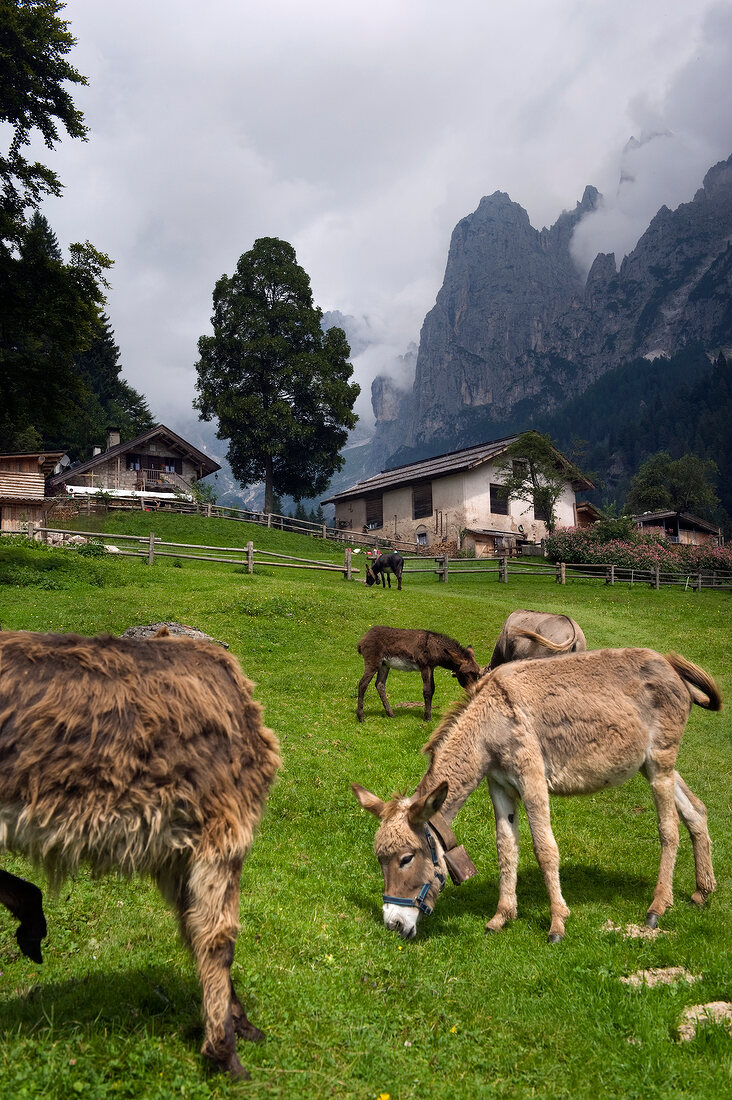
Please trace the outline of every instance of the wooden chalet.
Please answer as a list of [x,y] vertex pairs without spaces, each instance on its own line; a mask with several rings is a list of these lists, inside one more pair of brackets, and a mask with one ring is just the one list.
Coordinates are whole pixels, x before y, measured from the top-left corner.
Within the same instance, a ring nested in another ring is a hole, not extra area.
[[677,511],[661,511],[653,513],[647,513],[633,516],[636,526],[650,533],[661,533],[672,542],[677,543],[699,545],[705,543],[711,543],[721,546],[723,542],[721,528],[688,513]]
[[90,459],[67,468],[51,477],[48,484],[51,492],[83,497],[103,492],[115,496],[136,496],[162,502],[181,497],[191,499],[191,487],[200,479],[219,470],[221,466],[165,425],[160,424],[124,444],[120,442],[119,432],[112,429],[108,434],[106,451],[100,448]]

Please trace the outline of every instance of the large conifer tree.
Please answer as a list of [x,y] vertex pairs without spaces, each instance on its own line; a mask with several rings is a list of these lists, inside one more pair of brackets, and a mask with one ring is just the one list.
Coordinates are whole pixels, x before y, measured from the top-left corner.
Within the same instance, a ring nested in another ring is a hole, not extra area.
[[218,438],[230,440],[227,456],[235,476],[244,486],[260,480],[265,482],[265,511],[272,512],[274,494],[289,495],[296,500],[324,491],[333,473],[344,464],[339,453],[357,419],[352,409],[360,388],[351,379],[350,349],[342,329],[321,330],[322,311],[314,305],[309,279],[290,244],[275,238],[261,238],[239,259],[235,273],[217,280],[214,292],[213,335],[200,337],[196,407],[204,420],[219,419]]

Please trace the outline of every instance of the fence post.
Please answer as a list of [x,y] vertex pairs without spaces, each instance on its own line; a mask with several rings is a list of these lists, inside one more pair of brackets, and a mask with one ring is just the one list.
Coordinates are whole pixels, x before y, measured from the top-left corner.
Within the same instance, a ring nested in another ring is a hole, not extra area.
[[351,548],[347,547],[345,549],[345,558],[344,579],[349,581],[352,580],[352,564],[351,559],[352,553]]
[[246,549],[247,549],[247,571],[250,575],[253,573],[254,563],[254,549],[252,541],[248,541]]
[[212,504],[209,500],[209,502],[207,502],[207,513],[206,513],[208,518],[211,518],[212,512]]
[[702,589],[702,575],[700,572],[698,575],[696,589],[700,593]]
[[272,523],[271,524],[272,519],[272,515],[271,512],[267,514],[267,527],[271,529]]
[[615,581],[615,566],[611,564],[608,568],[606,574],[606,584],[614,585]]
[[507,557],[504,555],[499,558],[499,582],[508,583],[508,572]]
[[655,569],[655,577],[654,588],[659,591],[660,587],[660,567],[657,566]]
[[[438,582],[447,583],[448,579],[448,555],[446,555],[441,559],[442,563],[442,568],[438,568],[437,572],[438,578]],[[435,560],[439,562],[440,558]]]
[[321,536],[325,541],[327,538],[327,526],[324,522],[322,525],[322,536]]
[[155,539],[154,532],[151,531],[149,535],[148,556],[148,564],[152,566],[154,563],[154,543]]
[[559,571],[558,578],[558,582],[562,585],[566,585],[566,563],[560,562],[558,567]]

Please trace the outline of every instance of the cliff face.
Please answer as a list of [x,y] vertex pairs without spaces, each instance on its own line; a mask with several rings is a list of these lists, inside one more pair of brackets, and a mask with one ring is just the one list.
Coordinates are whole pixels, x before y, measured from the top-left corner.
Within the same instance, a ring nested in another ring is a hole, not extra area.
[[422,328],[413,387],[396,410],[377,379],[374,405],[388,409],[388,420],[377,420],[376,442],[382,452],[393,442],[395,422],[399,424],[401,445],[427,448],[431,440],[455,439],[458,447],[472,411],[481,410],[483,421],[506,422],[526,399],[548,411],[582,392],[603,373],[634,357],[670,355],[697,341],[712,351],[732,345],[732,157],[711,169],[693,200],[671,211],[663,207],[617,271],[613,255],[598,255],[585,282],[570,257],[570,241],[575,226],[601,201],[597,191],[589,187],[573,212],[565,212],[550,229],[534,230],[525,210],[500,191],[482,200],[477,210],[457,224],[452,236],[443,286]]

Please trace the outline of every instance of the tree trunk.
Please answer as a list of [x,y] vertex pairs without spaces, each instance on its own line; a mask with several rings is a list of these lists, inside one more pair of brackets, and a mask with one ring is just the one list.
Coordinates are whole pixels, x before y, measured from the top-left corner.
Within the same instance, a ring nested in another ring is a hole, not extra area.
[[273,469],[272,458],[268,455],[265,459],[265,490],[264,513],[271,514],[273,506]]

